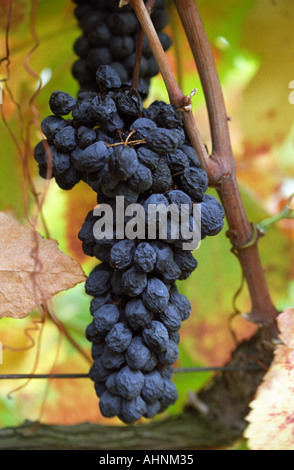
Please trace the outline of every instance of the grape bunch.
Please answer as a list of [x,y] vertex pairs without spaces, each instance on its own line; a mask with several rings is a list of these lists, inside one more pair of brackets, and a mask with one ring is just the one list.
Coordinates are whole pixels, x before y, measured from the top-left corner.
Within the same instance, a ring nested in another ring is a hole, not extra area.
[[[73,0],[77,5],[74,12],[83,35],[77,38],[74,46],[74,51],[79,58],[74,63],[72,67],[72,74],[79,83],[81,91],[97,91],[95,76],[97,68],[101,65],[110,65],[118,74],[123,83],[130,84],[133,75],[136,53],[136,43],[139,26],[139,22],[130,5],[119,7],[119,0]],[[150,78],[158,74],[158,67],[145,36],[143,36],[143,47],[140,68],[140,87],[147,97],[150,82]],[[171,38],[163,30],[169,22],[166,10],[166,0],[156,0],[153,6],[151,18],[156,29],[160,40],[165,51],[171,46]]]
[[[123,210],[135,203],[147,213],[151,204],[161,204],[164,208],[174,203],[181,211],[184,204],[188,209],[188,225],[193,224],[194,204],[201,204],[201,239],[218,234],[222,230],[224,222],[224,210],[216,198],[206,194],[208,183],[207,175],[201,168],[195,151],[189,143],[182,122],[182,114],[172,106],[161,101],[154,101],[148,108],[144,108],[142,97],[138,91],[123,84],[117,72],[108,65],[101,65],[96,72],[97,92],[81,92],[77,99],[64,92],[56,91],[51,95],[49,104],[53,114],[42,121],[42,129],[46,139],[37,144],[34,154],[41,177],[53,176],[62,189],[69,190],[82,179],[97,193],[97,204],[106,204],[116,212],[118,195],[123,197],[124,206],[119,210],[124,230],[133,219]],[[160,237],[160,223],[155,219],[155,237],[149,237],[147,226],[131,239],[119,235],[118,221],[114,217],[113,236],[95,237],[95,227],[103,217],[90,210],[78,235],[84,252],[100,261],[87,278],[85,287],[87,294],[92,297],[90,310],[93,319],[86,329],[86,337],[92,344],[93,363],[89,376],[94,382],[101,412],[106,417],[118,417],[125,423],[133,423],[142,417],[151,418],[165,410],[177,400],[177,389],[172,381],[173,367],[178,358],[179,333],[182,323],[192,314],[189,300],[177,290],[176,281],[187,279],[198,265],[191,250],[183,250],[184,237],[174,238],[170,219],[168,219],[166,238]]]

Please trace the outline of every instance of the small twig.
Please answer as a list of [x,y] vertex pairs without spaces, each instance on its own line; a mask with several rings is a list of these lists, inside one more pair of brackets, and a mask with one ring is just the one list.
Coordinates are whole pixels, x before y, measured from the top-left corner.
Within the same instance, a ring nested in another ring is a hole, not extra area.
[[119,142],[114,144],[111,144],[105,143],[105,146],[108,148],[112,147],[116,147],[124,145],[124,146],[131,145],[137,145],[146,144],[146,140],[144,139],[137,139],[139,140],[130,141],[126,140],[126,141]]
[[136,129],[133,129],[129,134],[126,139],[124,143],[126,147],[128,145],[130,138],[130,137],[136,133]]
[[172,176],[173,178],[180,175],[184,174],[185,170],[186,169],[182,170],[176,173],[172,174]]
[[288,199],[287,203],[283,209],[280,213],[273,216],[265,219],[258,224],[257,227],[258,231],[262,233],[261,234],[265,235],[268,231],[270,229],[277,223],[283,220],[285,220],[294,219],[294,210],[290,207],[291,203],[294,198],[294,194]]

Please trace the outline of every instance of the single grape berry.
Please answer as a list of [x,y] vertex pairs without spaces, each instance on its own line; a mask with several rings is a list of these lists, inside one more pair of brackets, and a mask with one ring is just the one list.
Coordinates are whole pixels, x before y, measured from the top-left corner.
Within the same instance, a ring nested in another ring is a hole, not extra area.
[[98,296],[107,293],[110,287],[111,273],[108,268],[108,266],[104,264],[100,264],[92,270],[86,282],[85,287],[87,295]]
[[149,348],[145,344],[141,336],[134,336],[126,352],[126,361],[130,368],[134,370],[142,370],[147,362],[149,361],[151,356],[151,352]]
[[145,401],[139,396],[131,400],[129,400],[123,399],[122,402],[121,413],[119,416],[120,419],[127,424],[131,424],[139,419],[147,413],[147,405]]
[[147,286],[142,295],[142,299],[145,307],[155,313],[159,313],[164,312],[168,305],[169,299],[169,294],[168,290],[166,286],[160,279],[156,278],[149,278],[147,284]]
[[73,164],[76,169],[82,171],[89,173],[93,173],[101,171],[106,163],[109,156],[109,151],[106,146],[104,142],[95,142],[84,149],[76,148],[71,154]]
[[75,149],[77,145],[76,136],[76,132],[74,128],[70,126],[67,126],[62,129],[56,133],[55,138],[55,146],[60,150],[64,152],[69,152]]
[[152,245],[147,242],[141,242],[137,247],[134,254],[134,264],[145,273],[149,273],[152,272],[155,266],[156,260],[156,252]]
[[147,277],[145,273],[139,270],[133,266],[125,272],[122,277],[122,286],[123,292],[127,295],[131,297],[135,297],[141,294],[145,289],[147,285]]
[[109,349],[115,352],[120,353],[126,351],[131,342],[132,338],[132,331],[128,326],[123,323],[117,323],[110,331],[105,338],[105,342]]
[[176,150],[179,145],[179,136],[172,130],[167,129],[163,128],[158,128],[150,131],[146,136],[146,141],[150,149],[160,154],[164,154],[172,152]]
[[101,90],[110,90],[114,88],[120,88],[122,84],[118,74],[116,72],[113,68],[108,65],[100,65],[97,70],[96,75],[96,80],[97,84]]
[[93,320],[95,327],[100,334],[107,334],[117,322],[119,318],[120,314],[119,310],[115,305],[111,304],[107,304],[102,306],[97,310],[96,309],[93,316]]
[[112,394],[109,390],[105,390],[102,394],[100,398],[99,403],[100,410],[103,416],[109,418],[114,417],[120,414],[121,412],[122,402],[122,398],[119,396]]
[[113,246],[110,253],[110,257],[109,264],[114,268],[118,269],[122,269],[126,268],[132,264],[134,254],[135,250],[135,244],[133,240],[124,239],[120,241]]
[[145,374],[144,375],[144,385],[142,389],[141,395],[144,400],[148,403],[152,403],[160,398],[164,390],[164,381],[162,377],[158,371],[156,370],[155,370],[149,373]]
[[186,169],[180,178],[181,180],[182,188],[191,198],[195,202],[201,202],[202,199],[208,187],[208,178],[206,173],[201,169],[191,167],[191,168]]
[[67,93],[60,91],[56,91],[52,93],[50,98],[49,103],[50,108],[53,113],[54,114],[58,116],[68,115],[73,109],[76,103],[76,99]]
[[119,370],[123,365],[125,365],[126,360],[125,359],[125,355],[122,353],[118,353],[111,350],[106,346],[105,345],[103,352],[101,356],[103,364],[103,366],[107,369],[115,370]]
[[160,320],[170,333],[171,332],[175,332],[179,330],[181,326],[181,317],[177,309],[173,304],[169,304],[167,308],[164,312],[160,313],[159,318]]
[[115,380],[117,389],[121,397],[122,397],[128,400],[131,400],[139,396],[142,390],[144,383],[144,376],[141,371],[132,369],[127,365],[122,368],[118,373]]
[[150,348],[152,350],[156,352],[161,352],[166,351],[169,345],[169,337],[168,332],[165,326],[161,322],[154,320],[148,327],[143,330],[142,334],[145,342]]
[[67,127],[67,123],[66,122],[62,117],[56,116],[49,116],[45,118],[44,118],[41,123],[41,127],[42,131],[50,143],[51,142],[53,141],[57,132],[66,127]]
[[129,179],[135,172],[138,166],[138,161],[136,151],[130,147],[124,146],[120,146],[115,148],[115,149],[109,157],[108,162],[109,171],[112,177],[120,181],[125,181]]
[[146,327],[150,324],[153,318],[153,313],[147,310],[141,298],[137,297],[128,301],[125,306],[125,313],[128,323],[134,330]]

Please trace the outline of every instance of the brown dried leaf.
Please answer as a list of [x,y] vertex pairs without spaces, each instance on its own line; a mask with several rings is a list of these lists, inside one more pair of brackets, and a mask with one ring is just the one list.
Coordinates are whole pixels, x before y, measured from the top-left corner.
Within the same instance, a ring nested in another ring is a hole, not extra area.
[[278,345],[275,351],[274,361],[266,374],[262,383],[258,389],[255,399],[251,402],[250,406],[251,410],[246,419],[249,423],[244,435],[248,440],[248,445],[251,450],[294,450],[294,308],[287,308],[278,318],[278,323],[282,344]]
[[85,281],[86,277],[79,263],[62,252],[59,248],[55,240],[43,239],[39,233],[24,226],[2,212],[0,212],[0,317],[24,318],[33,310],[57,293],[75,286],[77,284]]

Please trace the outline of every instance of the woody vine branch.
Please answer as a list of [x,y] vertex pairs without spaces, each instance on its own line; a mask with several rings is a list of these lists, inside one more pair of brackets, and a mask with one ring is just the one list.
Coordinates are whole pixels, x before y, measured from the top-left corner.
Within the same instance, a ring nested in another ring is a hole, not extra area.
[[174,1],[193,54],[204,92],[209,118],[213,152],[209,156],[200,134],[193,113],[191,103],[191,97],[184,95],[177,83],[144,3],[143,0],[129,0],[137,16],[158,65],[167,89],[171,104],[183,111],[183,122],[190,141],[198,154],[202,167],[208,174],[210,186],[216,188],[224,207],[229,228],[228,232],[233,248],[239,259],[244,277],[247,283],[252,305],[251,312],[247,316],[248,320],[263,325],[272,337],[277,331],[275,319],[278,313],[271,299],[267,282],[258,250],[258,237],[254,237],[255,232],[254,227],[249,221],[243,204],[236,177],[235,163],[231,144],[227,114],[221,87],[209,42],[195,0],[178,0]]

